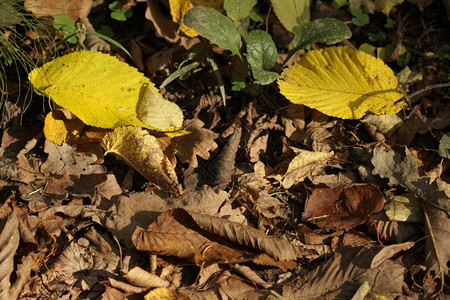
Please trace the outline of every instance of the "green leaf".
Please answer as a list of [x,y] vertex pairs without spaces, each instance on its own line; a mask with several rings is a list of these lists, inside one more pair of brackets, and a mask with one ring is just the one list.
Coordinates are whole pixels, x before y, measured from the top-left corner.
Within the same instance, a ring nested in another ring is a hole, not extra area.
[[264,70],[268,70],[272,68],[276,62],[278,56],[277,49],[270,35],[264,31],[260,30],[255,30],[250,32],[247,43],[247,59],[249,63],[252,67],[256,67]]
[[227,13],[227,14],[234,22],[238,22],[243,19],[249,17],[253,8],[257,3],[257,0],[225,0],[224,3],[224,8]]
[[440,156],[445,158],[450,159],[450,132],[444,134],[441,139],[439,144],[439,148],[438,152]]
[[68,32],[66,29],[71,27],[75,29],[75,21],[69,18],[70,17],[66,14],[58,14],[54,16],[53,26],[55,29]]
[[294,32],[296,28],[304,24],[309,22],[310,18],[310,0],[271,0],[271,1],[275,14],[286,29],[291,32]]
[[201,64],[198,62],[193,62],[193,63],[186,65],[169,75],[163,82],[160,86],[160,88],[163,88],[177,78],[182,76],[189,72],[190,71],[198,67]]
[[253,7],[250,14],[250,19],[255,22],[262,22],[264,21],[264,17],[257,7]]
[[255,79],[259,81],[262,85],[266,85],[271,83],[277,79],[278,79],[279,75],[278,73],[267,71],[256,67],[252,67],[253,74]]
[[212,8],[197,6],[187,12],[184,17],[184,24],[195,29],[200,35],[208,39],[213,43],[218,45],[220,47],[231,51],[242,59],[242,57],[239,51],[241,40],[241,36],[234,23],[230,18],[223,15],[216,10]]
[[306,24],[302,26],[295,31],[295,35],[290,45],[290,52],[292,55],[297,51],[304,48],[310,44],[320,42],[329,45],[342,41],[342,40],[350,38],[352,34],[346,24],[336,19],[330,18],[325,18],[323,19],[317,19]]

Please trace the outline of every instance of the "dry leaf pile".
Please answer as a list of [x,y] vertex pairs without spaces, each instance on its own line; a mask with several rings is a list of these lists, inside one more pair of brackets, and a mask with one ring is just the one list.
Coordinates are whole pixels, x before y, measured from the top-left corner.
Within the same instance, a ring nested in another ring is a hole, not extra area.
[[[360,120],[341,120],[298,104],[288,103],[272,85],[256,97],[249,94],[230,93],[225,107],[211,71],[204,69],[162,89],[164,96],[177,103],[183,112],[183,133],[156,131],[130,126],[120,126],[112,130],[89,127],[65,109],[53,110],[45,119],[45,125],[19,125],[19,118],[12,113],[20,108],[12,105],[7,108],[13,118],[3,122],[0,149],[0,299],[126,299],[135,297],[153,299],[413,299],[448,296],[448,263],[450,258],[449,183],[449,159],[439,155],[436,144],[449,126],[450,105],[436,93],[430,93],[411,106],[411,111],[395,109],[396,115],[377,116],[369,115]],[[156,82],[163,82],[163,70],[172,70],[183,60],[188,43],[199,43],[200,39],[189,39],[176,30],[184,12],[172,17],[163,14],[166,3],[149,2],[146,17],[154,23],[161,47],[140,42],[140,56],[132,51],[135,61]],[[216,55],[223,55],[226,61],[219,70],[227,76],[237,71],[232,58],[215,47]],[[426,85],[438,80],[430,74],[431,67],[422,70]],[[120,106],[117,111],[135,120],[136,116]],[[90,11],[92,3],[86,0],[81,6]],[[281,42],[288,32],[274,34]],[[270,26],[275,31],[279,24],[271,20]],[[93,108],[76,107],[89,113]],[[73,19],[87,17],[82,13]]]

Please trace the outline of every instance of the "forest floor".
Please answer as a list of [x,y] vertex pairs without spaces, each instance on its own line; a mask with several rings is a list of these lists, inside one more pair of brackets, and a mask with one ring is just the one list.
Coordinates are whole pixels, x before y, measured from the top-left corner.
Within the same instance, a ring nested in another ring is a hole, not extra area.
[[[190,59],[194,67],[159,90],[164,98],[177,103],[183,113],[183,128],[191,134],[175,136],[161,132],[151,132],[164,158],[157,166],[158,171],[147,176],[131,163],[104,152],[100,145],[108,130],[86,125],[75,138],[66,138],[59,144],[49,140],[49,131],[43,129],[49,113],[68,126],[73,116],[52,104],[48,97],[33,94],[27,73],[35,66],[81,49],[78,33],[74,43],[60,43],[68,27],[57,30],[47,26],[44,32],[20,24],[1,25],[4,36],[14,33],[24,38],[16,43],[33,67],[7,62],[7,55],[2,51],[3,76],[2,122],[0,156],[0,299],[168,299],[395,299],[444,298],[449,296],[448,262],[450,257],[449,185],[450,147],[450,88],[426,89],[432,86],[450,82],[450,23],[442,0],[404,2],[394,7],[388,18],[380,11],[367,12],[370,23],[360,25],[347,7],[333,8],[330,1],[315,2],[311,8],[311,20],[327,17],[336,18],[347,24],[353,36],[337,44],[358,49],[374,45],[375,52],[401,44],[385,61],[396,75],[403,71],[400,85],[410,94],[425,89],[395,115],[395,126],[367,118],[348,120],[329,116],[317,110],[288,101],[280,92],[276,81],[267,85],[258,85],[249,75],[248,68],[231,52],[212,45],[204,38],[188,38],[177,32],[165,32],[173,23],[162,0],[158,8],[163,15],[151,18],[146,14],[147,2],[128,3],[132,16],[126,14],[124,22],[113,19],[107,4],[90,6],[91,1],[79,1],[80,8],[86,7],[90,23],[99,32],[108,34],[131,53],[131,58],[116,44],[95,41],[89,47],[108,53],[145,74],[157,87]],[[286,56],[293,35],[282,26],[268,1],[257,1],[262,21],[250,21],[250,30],[259,29],[270,33],[278,52],[278,66]],[[236,76],[244,78],[244,88],[240,90],[232,82]],[[301,59],[304,51],[300,51],[286,67]],[[325,44],[315,43],[310,50],[326,48]],[[39,18],[40,24],[53,24],[51,19]],[[214,73],[220,72],[223,85]]]

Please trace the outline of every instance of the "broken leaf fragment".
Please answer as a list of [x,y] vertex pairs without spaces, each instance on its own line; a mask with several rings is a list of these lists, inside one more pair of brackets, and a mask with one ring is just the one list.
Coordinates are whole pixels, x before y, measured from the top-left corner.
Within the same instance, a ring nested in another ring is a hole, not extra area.
[[325,114],[345,119],[360,119],[367,111],[376,114],[395,114],[401,109],[403,102],[395,103],[405,95],[398,88],[398,82],[392,70],[381,60],[361,51],[347,47],[330,47],[323,49],[311,51],[302,57],[300,61],[288,69],[284,70],[278,81],[281,93],[290,101],[297,104],[302,104],[318,110]]
[[176,194],[180,194],[181,190],[175,171],[172,165],[161,149],[155,137],[149,134],[148,130],[132,126],[125,126],[117,128],[112,132],[108,134],[104,137],[102,146],[106,150],[105,155],[109,153],[113,154],[125,162],[132,168],[139,172],[153,184],[160,189],[166,191]]
[[64,142],[73,143],[80,138],[81,131],[82,131],[85,125],[77,118],[73,118],[69,119],[62,111],[58,110],[53,110],[47,114],[44,123],[44,134],[47,140],[51,141],[58,145],[62,145]]

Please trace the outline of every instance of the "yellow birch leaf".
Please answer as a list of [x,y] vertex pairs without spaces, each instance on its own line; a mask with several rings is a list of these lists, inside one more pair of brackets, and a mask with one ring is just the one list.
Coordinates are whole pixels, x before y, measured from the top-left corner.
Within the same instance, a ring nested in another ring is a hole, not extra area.
[[[141,73],[136,69],[110,55],[97,52],[81,51],[71,53],[56,59],[29,73],[29,79],[35,89],[49,96],[60,106],[65,108],[74,114],[87,125],[103,128],[114,128],[126,125],[133,125],[159,131],[171,131],[180,129],[183,120],[180,108],[167,100],[149,101],[156,106],[148,105],[148,97],[155,97],[155,94],[149,94],[146,90],[150,88],[155,89],[155,93],[160,96],[153,84]],[[152,111],[156,114],[160,114],[161,118],[153,118],[146,123],[148,119],[141,121],[138,117],[138,103],[140,115],[145,115],[145,110]],[[181,118],[175,122],[172,118],[167,123],[167,114]],[[172,104],[157,107],[165,101]],[[169,112],[168,109],[173,110],[177,112]]]
[[111,153],[127,163],[127,165],[139,172],[155,186],[162,190],[177,194],[181,194],[181,189],[178,183],[177,177],[174,169],[168,158],[164,154],[154,136],[150,135],[148,131],[144,129],[132,126],[125,126],[114,129],[114,131],[107,134],[103,139],[102,147],[106,150],[105,155]]
[[73,143],[79,138],[80,138],[80,134],[83,129],[85,125],[78,119],[67,119],[62,111],[54,110],[49,112],[45,118],[43,131],[46,139],[58,145],[62,145],[64,142]]
[[324,49],[312,51],[304,55],[301,60],[288,69],[284,70],[278,81],[280,91],[287,99],[296,104],[302,104],[320,111],[325,114],[345,119],[360,119],[367,111],[376,114],[396,114],[405,103],[401,102],[396,104],[395,102],[403,97],[404,93],[398,90],[398,82],[392,70],[381,60],[361,51],[347,47],[330,47]]
[[190,37],[195,37],[199,35],[197,31],[190,27],[186,26],[183,22],[185,13],[189,10],[196,6],[201,6],[214,8],[220,12],[224,11],[223,10],[223,6],[224,0],[169,0],[170,7],[170,11],[172,18],[173,22],[180,24],[180,30],[185,34]]

